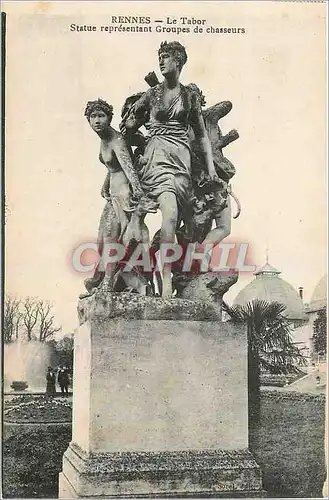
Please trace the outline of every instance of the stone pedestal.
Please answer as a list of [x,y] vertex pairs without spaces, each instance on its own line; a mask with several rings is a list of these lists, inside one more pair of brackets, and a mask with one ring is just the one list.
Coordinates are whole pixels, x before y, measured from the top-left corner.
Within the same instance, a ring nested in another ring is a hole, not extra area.
[[183,299],[167,300],[131,294],[106,294],[99,291],[95,296],[79,301],[80,329],[75,338],[73,417],[72,441],[63,458],[63,471],[60,477],[60,498],[86,497],[227,496],[261,496],[261,476],[259,468],[248,450],[247,365],[246,332],[219,321],[220,312],[214,304],[197,303]]

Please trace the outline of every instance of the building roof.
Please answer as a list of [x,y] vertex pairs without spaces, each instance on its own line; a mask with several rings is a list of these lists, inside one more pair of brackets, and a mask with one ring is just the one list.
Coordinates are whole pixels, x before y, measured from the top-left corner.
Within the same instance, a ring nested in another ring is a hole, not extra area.
[[278,270],[272,266],[267,262],[267,263],[253,274],[258,275],[270,275],[274,274],[278,275],[282,272]]
[[319,310],[326,306],[327,302],[327,275],[325,275],[318,283],[315,288],[310,301],[308,312],[314,312]]
[[240,291],[234,301],[234,305],[244,305],[249,302],[256,299],[265,300],[268,302],[278,302],[287,306],[284,312],[284,315],[293,320],[306,320],[307,318],[302,300],[296,290],[287,282],[279,277],[280,271],[271,266],[271,265],[267,263],[255,273],[255,279]]

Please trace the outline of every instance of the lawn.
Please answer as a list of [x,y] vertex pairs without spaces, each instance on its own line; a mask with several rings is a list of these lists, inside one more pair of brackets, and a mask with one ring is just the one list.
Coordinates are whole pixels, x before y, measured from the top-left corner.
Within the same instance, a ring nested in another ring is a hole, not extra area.
[[58,498],[58,474],[62,466],[62,456],[66,449],[71,439],[71,430],[69,426],[61,425],[49,426],[45,428],[38,426],[34,429],[30,429],[26,432],[22,429],[21,433],[12,436],[3,443],[3,488],[2,493],[4,498]]
[[[260,423],[250,429],[250,447],[263,472],[264,489],[273,497],[320,497],[324,478],[324,396],[288,392],[262,391]],[[22,397],[19,401],[12,400],[5,405],[5,421],[16,419],[17,422],[43,421],[49,418],[53,424],[32,426],[28,429],[22,426],[3,443],[3,498],[56,498],[58,489],[58,474],[61,470],[62,456],[71,439],[70,425],[57,423],[70,417],[70,405],[68,401],[60,402],[42,397],[27,406]],[[27,398],[26,403],[32,400]]]
[[256,425],[251,427],[249,436],[250,448],[262,470],[264,489],[273,497],[304,497],[309,498],[322,496],[322,488],[325,476],[324,437],[324,421],[325,399],[323,394],[316,395],[290,392],[263,391],[261,397],[261,409],[260,422]]

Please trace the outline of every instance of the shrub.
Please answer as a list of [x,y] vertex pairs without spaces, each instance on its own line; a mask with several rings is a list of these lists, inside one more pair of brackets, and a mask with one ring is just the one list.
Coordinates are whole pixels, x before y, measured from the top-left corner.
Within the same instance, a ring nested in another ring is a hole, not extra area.
[[72,417],[72,404],[70,400],[66,399],[57,399],[45,396],[34,398],[28,400],[24,399],[16,403],[11,401],[9,408],[5,406],[5,418],[6,422],[25,423],[31,422],[32,423],[37,423],[66,422],[70,422]]
[[46,428],[38,426],[34,429],[14,435],[4,442],[3,449],[3,497],[6,498],[44,498],[56,498],[58,495],[58,475],[62,467],[62,457],[71,439],[71,430],[69,425],[59,425]]

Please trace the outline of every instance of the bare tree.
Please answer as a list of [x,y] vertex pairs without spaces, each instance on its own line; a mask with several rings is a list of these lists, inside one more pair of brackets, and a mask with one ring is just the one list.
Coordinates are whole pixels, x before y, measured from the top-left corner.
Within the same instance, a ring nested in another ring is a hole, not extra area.
[[37,299],[33,297],[27,297],[24,301],[23,306],[23,310],[22,314],[23,318],[23,323],[26,330],[27,340],[30,341],[35,338],[34,331],[38,320],[39,312],[39,303]]
[[40,342],[44,342],[52,338],[54,334],[60,331],[62,327],[56,327],[54,323],[54,316],[52,313],[52,305],[45,301],[44,302],[42,299],[37,302],[38,320],[38,326],[37,324],[38,332],[37,337]]
[[3,321],[3,339],[6,344],[18,339],[20,330],[24,330],[24,336],[27,341],[36,340],[43,342],[51,339],[55,333],[59,332],[62,328],[55,325],[54,316],[52,312],[52,305],[45,300],[34,297],[27,297],[22,301],[8,295],[5,299]]
[[22,314],[20,309],[21,301],[9,295],[5,297],[4,307],[3,324],[3,340],[5,343],[9,343],[15,340],[17,340],[18,336],[19,328],[21,324],[22,320]]

